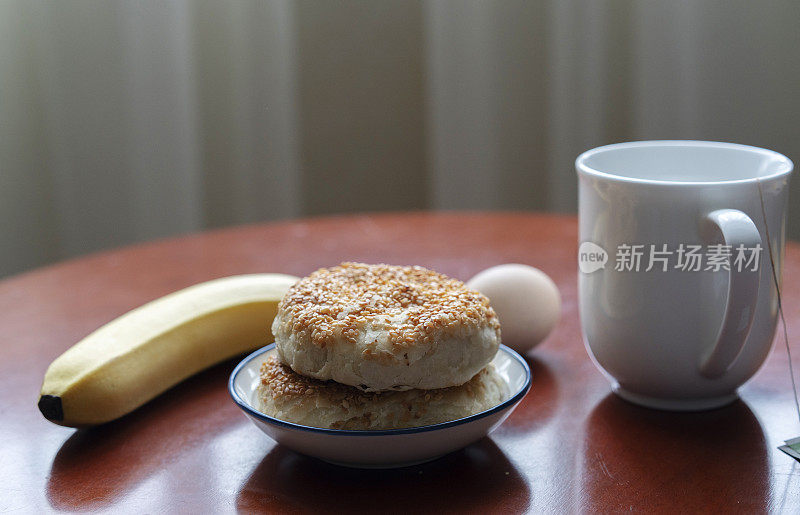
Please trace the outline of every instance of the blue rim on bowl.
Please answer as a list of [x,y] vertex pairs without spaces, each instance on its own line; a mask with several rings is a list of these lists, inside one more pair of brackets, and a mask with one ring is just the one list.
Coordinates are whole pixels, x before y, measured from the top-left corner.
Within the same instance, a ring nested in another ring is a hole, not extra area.
[[532,374],[526,361],[515,351],[504,345],[499,346],[522,366],[525,372],[525,382],[519,390],[513,393],[509,399],[485,411],[474,414],[467,417],[441,423],[409,428],[382,430],[347,430],[312,427],[284,421],[264,414],[254,408],[238,394],[234,386],[238,374],[249,362],[276,347],[274,343],[255,351],[243,359],[233,370],[228,381],[228,390],[234,402],[249,415],[269,424],[281,427],[331,435],[354,436],[383,436],[419,433],[442,429],[467,423],[490,415],[513,405],[523,397],[529,390],[531,386]]

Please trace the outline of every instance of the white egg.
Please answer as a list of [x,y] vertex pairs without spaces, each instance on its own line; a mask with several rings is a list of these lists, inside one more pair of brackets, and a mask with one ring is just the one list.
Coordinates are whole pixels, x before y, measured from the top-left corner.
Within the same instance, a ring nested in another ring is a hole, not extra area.
[[479,273],[467,282],[468,286],[486,295],[500,320],[502,343],[522,353],[529,351],[547,337],[559,320],[561,309],[561,298],[556,285],[548,275],[536,268],[521,264],[504,264],[489,268]]

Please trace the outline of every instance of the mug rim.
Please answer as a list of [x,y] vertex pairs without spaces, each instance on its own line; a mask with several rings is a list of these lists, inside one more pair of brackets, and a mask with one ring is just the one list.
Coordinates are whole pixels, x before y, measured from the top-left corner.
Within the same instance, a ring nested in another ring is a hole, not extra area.
[[[609,180],[630,183],[661,185],[677,185],[681,186],[698,185],[742,184],[768,181],[791,173],[794,167],[793,162],[785,155],[769,149],[736,143],[698,140],[643,140],[610,144],[591,149],[580,154],[574,162],[579,175],[583,174]],[[760,177],[753,177],[742,179],[698,181],[684,181],[649,179],[637,177],[631,177],[603,171],[588,165],[587,160],[595,155],[600,153],[638,147],[701,147],[723,149],[736,149],[771,157],[781,161],[779,171]]]

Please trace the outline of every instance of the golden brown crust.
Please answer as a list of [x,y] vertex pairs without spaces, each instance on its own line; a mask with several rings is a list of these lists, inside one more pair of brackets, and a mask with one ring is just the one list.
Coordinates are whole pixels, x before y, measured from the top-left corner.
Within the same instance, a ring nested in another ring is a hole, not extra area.
[[396,429],[434,424],[463,418],[492,408],[507,398],[508,390],[505,382],[492,365],[488,365],[463,385],[433,390],[418,389],[377,393],[365,393],[356,388],[329,381],[316,380],[298,374],[272,356],[263,363],[260,373],[261,381],[257,389],[255,402],[258,409],[265,414],[285,421],[307,426],[333,429],[366,430]]
[[[412,346],[421,342],[429,343],[443,337],[488,326],[494,329],[499,336],[499,321],[486,296],[468,288],[460,281],[418,266],[371,265],[347,262],[335,267],[318,270],[291,287],[279,305],[278,317],[293,333],[310,336],[309,340],[320,347],[343,341],[354,343],[365,326],[389,328],[389,342],[395,346]],[[372,356],[369,348],[364,351],[365,358],[380,359],[379,355]]]

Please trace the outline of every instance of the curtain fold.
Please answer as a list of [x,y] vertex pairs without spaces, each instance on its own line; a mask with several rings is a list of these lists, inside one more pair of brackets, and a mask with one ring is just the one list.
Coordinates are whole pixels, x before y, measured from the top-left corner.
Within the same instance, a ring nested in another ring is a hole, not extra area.
[[[509,209],[575,211],[577,192],[572,160],[584,149],[616,141],[665,138],[722,140],[764,146],[800,159],[797,129],[800,118],[800,30],[800,3],[786,0],[758,4],[742,0],[697,2],[550,0],[364,2],[268,1],[88,1],[0,0],[0,276],[79,254],[144,240],[233,224],[339,212],[420,209]],[[800,238],[800,203],[790,207],[790,235]]]

